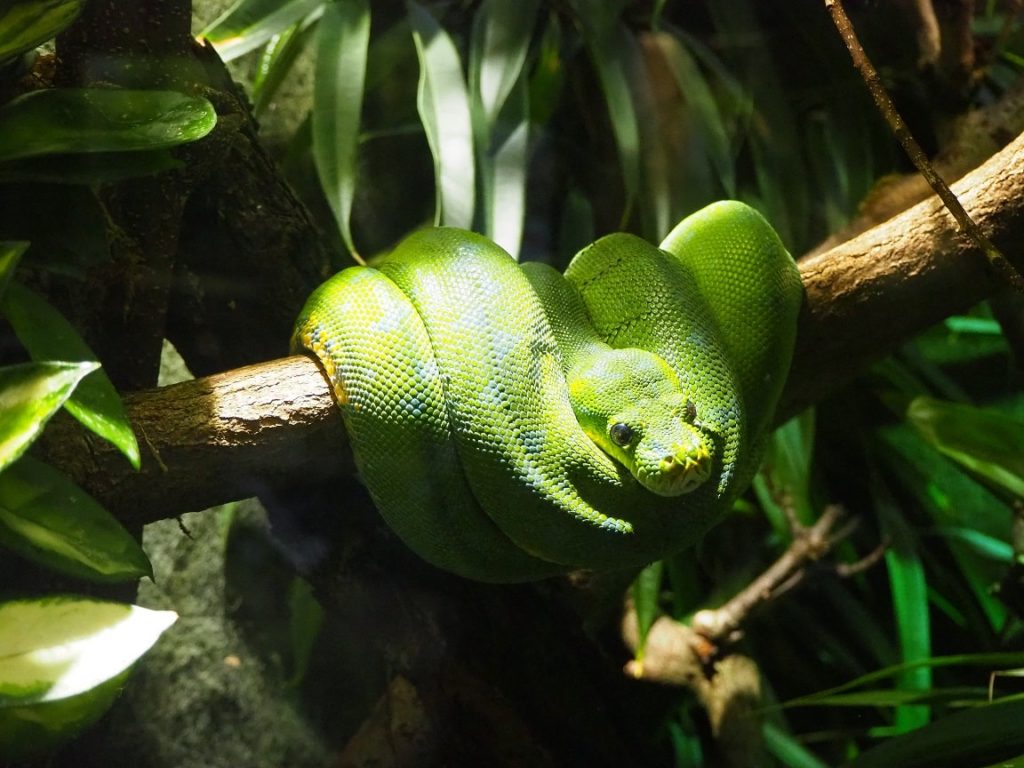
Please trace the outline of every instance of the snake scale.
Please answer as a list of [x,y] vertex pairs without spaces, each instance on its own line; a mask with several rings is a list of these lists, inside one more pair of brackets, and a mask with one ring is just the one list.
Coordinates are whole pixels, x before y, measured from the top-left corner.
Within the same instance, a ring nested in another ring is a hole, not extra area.
[[462,230],[438,227],[413,233],[374,266],[344,269],[312,293],[297,322],[292,346],[311,351],[323,365],[343,414],[360,473],[381,515],[403,541],[432,564],[472,579],[501,583],[537,579],[575,568],[613,569],[640,566],[690,545],[724,512],[756,471],[773,411],[790,365],[802,288],[796,265],[772,228],[752,207],[724,200],[687,217],[656,247],[630,234],[610,234],[579,251],[563,274],[543,264],[519,263],[487,238]]

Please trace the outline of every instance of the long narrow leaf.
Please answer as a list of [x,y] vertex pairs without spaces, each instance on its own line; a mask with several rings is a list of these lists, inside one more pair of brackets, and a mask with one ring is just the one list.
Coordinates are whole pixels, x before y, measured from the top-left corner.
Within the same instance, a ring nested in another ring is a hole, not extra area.
[[[0,310],[5,315],[33,359],[39,361],[62,360],[95,362],[95,356],[70,323],[41,297],[18,283],[13,283],[0,304]],[[80,383],[65,404],[69,412],[85,426],[117,447],[137,470],[140,464],[138,443],[126,416],[120,397],[106,373],[96,369]]]
[[31,244],[23,241],[0,241],[0,302],[4,295],[21,257]]
[[257,117],[263,113],[272,100],[300,54],[304,50],[316,27],[313,21],[317,14],[310,14],[302,20],[270,39],[261,53],[252,85],[253,109]]
[[198,34],[213,43],[223,61],[231,61],[259,47],[324,4],[328,0],[288,0],[283,3],[279,0],[239,0],[207,27]]
[[473,31],[470,76],[474,100],[478,100],[488,130],[496,123],[499,113],[521,76],[526,61],[540,0],[485,0],[475,15]]
[[317,57],[312,118],[313,155],[320,182],[334,215],[345,245],[354,256],[359,259],[350,229],[350,215],[356,185],[357,152],[370,32],[370,10],[368,0],[336,0],[325,7],[317,35]]
[[408,15],[420,65],[417,105],[434,161],[436,193],[435,224],[467,228],[472,228],[474,210],[475,173],[472,130],[468,94],[458,52],[452,40],[430,13],[414,0],[407,0]]
[[98,363],[92,362],[69,363],[65,362],[46,362],[11,366],[0,368],[0,470],[4,469],[21,456],[42,430],[46,422],[65,402],[81,379],[98,368]]

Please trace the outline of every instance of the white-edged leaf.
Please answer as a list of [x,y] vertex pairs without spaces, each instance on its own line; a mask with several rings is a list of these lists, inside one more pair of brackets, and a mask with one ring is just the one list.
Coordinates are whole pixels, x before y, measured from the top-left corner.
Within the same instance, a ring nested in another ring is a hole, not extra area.
[[198,37],[205,38],[213,44],[222,60],[231,61],[259,47],[324,4],[328,0],[277,0],[239,0],[200,33]]
[[317,33],[317,55],[312,116],[313,155],[319,179],[346,246],[355,257],[360,259],[351,234],[350,215],[356,186],[357,152],[370,34],[370,8],[367,0],[336,0],[325,6]]
[[81,379],[99,367],[96,362],[42,362],[16,365],[0,368],[0,471],[19,458],[38,435],[47,421],[65,402]]
[[124,672],[142,656],[178,617],[173,611],[156,611],[136,606],[69,596],[54,596],[0,603],[0,709],[62,700],[88,691]]
[[[95,362],[95,356],[71,324],[40,296],[15,281],[0,302],[0,311],[8,320],[33,359],[37,361],[58,360]],[[120,397],[106,373],[98,368],[80,383],[65,404],[69,412],[85,426],[117,447],[137,470],[140,464],[138,443],[126,416]]]
[[152,576],[151,564],[138,543],[109,512],[60,472],[25,455],[0,474],[0,544],[29,559],[56,570],[93,581],[108,582],[132,581],[143,576]]
[[430,13],[414,0],[406,0],[409,20],[420,64],[420,73],[417,96],[417,106],[434,161],[436,193],[435,223],[468,229],[472,227],[474,214],[475,178],[473,139],[468,93],[458,51],[453,41]]

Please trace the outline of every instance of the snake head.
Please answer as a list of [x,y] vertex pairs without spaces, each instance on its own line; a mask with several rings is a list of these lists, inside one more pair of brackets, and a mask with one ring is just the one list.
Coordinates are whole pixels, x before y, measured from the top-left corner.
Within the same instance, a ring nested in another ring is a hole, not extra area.
[[643,486],[657,495],[676,496],[693,491],[710,478],[713,461],[710,441],[702,432],[695,407],[682,390],[676,374],[666,362],[652,353],[637,349],[605,350],[590,356],[570,372],[569,383],[570,398],[579,423],[588,436],[607,453],[626,467]]

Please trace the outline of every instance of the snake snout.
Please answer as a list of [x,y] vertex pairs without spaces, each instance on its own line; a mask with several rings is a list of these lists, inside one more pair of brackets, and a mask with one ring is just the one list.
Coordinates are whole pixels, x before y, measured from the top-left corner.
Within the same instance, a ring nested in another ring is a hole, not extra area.
[[711,455],[702,441],[695,445],[691,444],[674,446],[672,451],[666,453],[658,463],[658,473],[661,479],[659,491],[667,495],[679,495],[690,492],[707,480],[711,473]]

